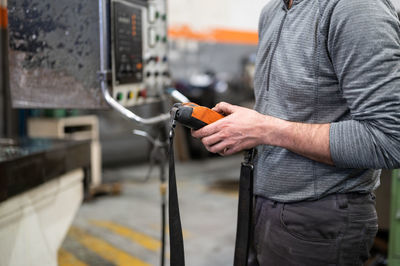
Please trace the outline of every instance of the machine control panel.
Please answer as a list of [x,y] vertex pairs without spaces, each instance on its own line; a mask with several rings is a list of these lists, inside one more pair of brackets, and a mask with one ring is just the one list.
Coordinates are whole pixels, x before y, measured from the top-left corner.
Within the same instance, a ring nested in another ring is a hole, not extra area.
[[114,15],[116,18],[114,33],[115,47],[116,45],[115,54],[116,84],[120,84],[139,83],[143,81],[143,47],[142,24],[142,10],[131,6],[126,6],[118,2],[114,3]]
[[131,106],[151,102],[158,99],[164,92],[164,90],[170,83],[168,56],[167,17],[165,0],[139,1],[130,0],[111,0],[111,61],[113,77],[112,84],[112,96],[121,104],[125,106]]

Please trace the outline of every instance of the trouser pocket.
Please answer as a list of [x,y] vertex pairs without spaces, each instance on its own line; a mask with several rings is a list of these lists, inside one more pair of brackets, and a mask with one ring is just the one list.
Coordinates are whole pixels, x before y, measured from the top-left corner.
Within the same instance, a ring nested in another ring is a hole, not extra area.
[[369,195],[344,194],[330,196],[317,201],[290,203],[277,203],[267,200],[259,200],[256,205],[261,204],[256,210],[255,229],[254,235],[256,246],[255,255],[256,261],[250,265],[271,266],[281,265],[290,266],[322,266],[338,265],[342,266],[349,265],[353,266],[360,265],[367,259],[377,228],[375,207]]
[[314,201],[283,204],[281,215],[281,223],[283,228],[294,237],[300,240],[312,242],[324,242],[328,243],[333,242],[339,238],[344,233],[347,224],[348,206],[345,198],[337,197],[336,196]]

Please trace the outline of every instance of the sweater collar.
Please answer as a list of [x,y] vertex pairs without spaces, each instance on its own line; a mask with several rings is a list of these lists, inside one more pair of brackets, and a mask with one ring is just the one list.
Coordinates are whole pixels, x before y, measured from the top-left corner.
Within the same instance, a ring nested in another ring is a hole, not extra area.
[[[301,2],[302,1],[304,0],[293,0],[293,4],[292,7],[297,4]],[[288,7],[290,0],[283,0],[284,3],[287,8],[288,8]]]

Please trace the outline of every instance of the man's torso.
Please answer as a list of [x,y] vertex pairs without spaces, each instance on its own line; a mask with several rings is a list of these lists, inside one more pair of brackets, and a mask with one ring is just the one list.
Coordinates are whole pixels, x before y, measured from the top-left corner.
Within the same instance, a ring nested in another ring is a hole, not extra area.
[[[263,10],[260,20],[259,34],[260,38],[256,64],[255,85],[256,104],[255,109],[261,113],[290,121],[309,123],[328,123],[352,119],[346,102],[342,95],[340,85],[330,58],[327,42],[330,21],[335,5],[339,0],[334,1],[320,0],[295,0],[292,8],[288,9],[283,0],[272,0]],[[256,169],[255,193],[262,196],[279,201],[293,201],[315,199],[334,193],[361,192],[370,192],[378,186],[380,171],[365,169],[342,169],[316,162],[279,147],[265,146],[259,147]]]

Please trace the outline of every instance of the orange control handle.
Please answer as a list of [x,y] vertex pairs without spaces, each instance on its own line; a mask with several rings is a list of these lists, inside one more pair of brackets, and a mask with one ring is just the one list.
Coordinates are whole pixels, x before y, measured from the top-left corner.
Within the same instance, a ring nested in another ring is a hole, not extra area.
[[200,129],[202,127],[212,123],[220,119],[224,118],[224,116],[206,107],[195,104],[190,102],[191,103],[175,104],[172,110],[173,116],[175,120],[186,126],[190,128],[196,129]]

